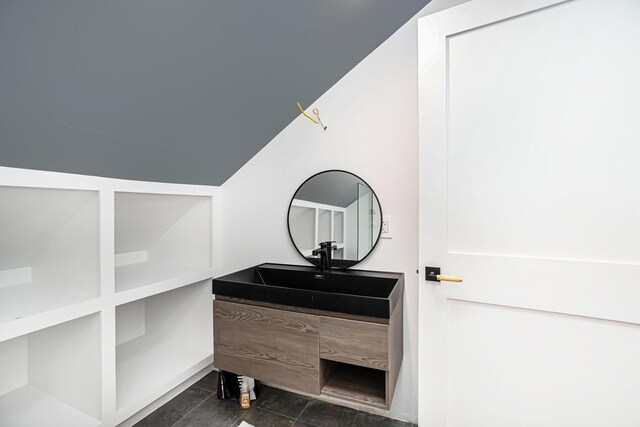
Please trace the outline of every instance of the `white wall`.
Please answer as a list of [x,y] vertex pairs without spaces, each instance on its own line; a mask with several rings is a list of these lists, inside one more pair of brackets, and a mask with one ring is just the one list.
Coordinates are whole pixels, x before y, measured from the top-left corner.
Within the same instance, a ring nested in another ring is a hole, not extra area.
[[[328,128],[325,132],[302,116],[297,118],[222,186],[222,192],[220,272],[225,273],[263,262],[305,263],[291,244],[287,230],[287,209],[292,196],[303,181],[314,173],[328,169],[345,169],[362,177],[374,190],[379,198],[384,215],[393,215],[393,239],[382,239],[371,255],[356,268],[405,272],[404,360],[390,416],[412,421],[417,421],[417,310],[418,192],[417,47],[417,18],[460,3],[465,0],[434,0],[314,103]],[[290,103],[295,109],[295,99]]]

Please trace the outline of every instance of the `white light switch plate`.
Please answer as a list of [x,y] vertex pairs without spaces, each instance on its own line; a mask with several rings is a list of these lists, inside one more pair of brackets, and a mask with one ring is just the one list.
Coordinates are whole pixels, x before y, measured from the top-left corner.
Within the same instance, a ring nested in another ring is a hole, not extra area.
[[390,239],[392,238],[392,216],[388,215],[384,215],[383,218],[382,225],[381,238],[385,238]]

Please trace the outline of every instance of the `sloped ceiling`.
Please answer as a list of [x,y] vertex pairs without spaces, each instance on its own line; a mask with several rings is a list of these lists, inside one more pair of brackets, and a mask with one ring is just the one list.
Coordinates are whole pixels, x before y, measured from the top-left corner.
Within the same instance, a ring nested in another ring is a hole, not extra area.
[[359,193],[364,194],[367,190],[360,190],[358,184],[362,184],[368,189],[368,185],[363,181],[355,176],[341,171],[334,171],[332,172],[327,172],[314,176],[301,185],[295,194],[294,198],[301,200],[317,203],[346,208],[358,199]]
[[0,165],[142,180],[220,185],[297,116],[296,100],[307,107],[430,1],[427,0],[0,0]]

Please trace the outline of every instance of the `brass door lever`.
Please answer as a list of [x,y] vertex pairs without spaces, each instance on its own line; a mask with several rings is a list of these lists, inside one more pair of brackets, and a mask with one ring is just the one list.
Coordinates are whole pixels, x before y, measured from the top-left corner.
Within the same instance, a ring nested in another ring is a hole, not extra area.
[[462,278],[458,276],[442,275],[437,275],[436,278],[439,281],[459,282],[462,282]]
[[427,281],[442,282],[440,281],[458,282],[462,282],[463,280],[460,276],[442,275],[440,274],[441,270],[440,267],[428,267],[428,265],[425,269],[425,278]]

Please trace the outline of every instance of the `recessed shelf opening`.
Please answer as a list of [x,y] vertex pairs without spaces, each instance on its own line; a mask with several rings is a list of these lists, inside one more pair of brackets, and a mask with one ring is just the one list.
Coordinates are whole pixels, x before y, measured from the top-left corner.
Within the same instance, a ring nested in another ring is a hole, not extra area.
[[211,266],[211,198],[206,196],[175,195],[115,192],[115,232],[116,292],[121,292],[210,270]]
[[318,209],[318,243],[321,242],[332,240],[332,211],[324,209]]
[[303,252],[304,256],[310,256],[313,249],[316,249],[315,242],[315,209],[307,207],[291,205],[289,216],[290,230],[294,241],[296,242]]
[[0,324],[84,301],[100,296],[99,225],[99,199],[97,191],[12,187],[0,187],[0,221],[2,232],[0,243]]
[[116,364],[117,410],[136,405],[158,391],[162,391],[168,382],[200,363],[210,363],[213,350],[212,336],[211,281],[207,280],[195,284],[122,305],[116,308]]
[[291,237],[299,251],[306,257],[312,256],[312,251],[318,247],[320,242],[329,241],[335,241],[337,248],[337,258],[342,259],[345,245],[345,231],[346,209],[341,207],[316,203],[298,199],[294,199],[291,204],[288,216],[289,229]]
[[338,398],[383,409],[387,409],[386,398],[386,371],[379,370],[333,361],[321,359],[321,376],[323,383],[321,389],[321,394],[327,396]]
[[101,338],[100,315],[94,314],[9,340],[0,343],[0,425],[16,427],[49,425],[82,427],[98,425],[101,415]]
[[344,244],[344,233],[345,223],[344,225],[345,217],[345,212],[341,211],[333,211],[333,240],[338,244]]

